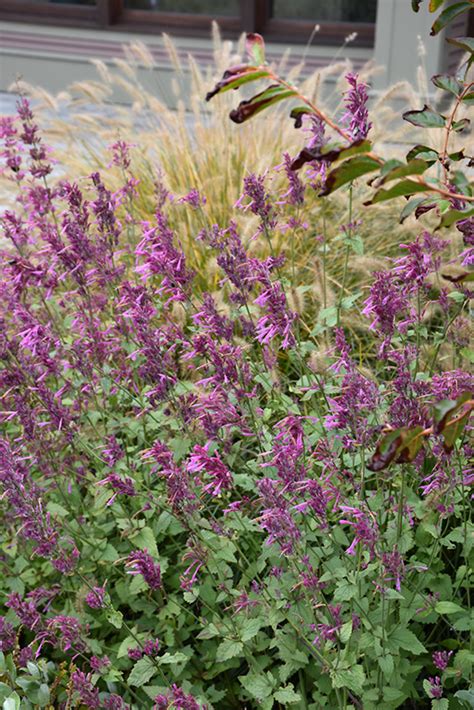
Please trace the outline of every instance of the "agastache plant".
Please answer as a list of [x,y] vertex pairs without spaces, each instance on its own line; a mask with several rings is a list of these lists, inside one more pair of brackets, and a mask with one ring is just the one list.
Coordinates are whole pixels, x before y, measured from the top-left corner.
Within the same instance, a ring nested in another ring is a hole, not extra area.
[[[469,438],[474,385],[466,336],[470,303],[471,187],[450,172],[450,158],[442,158],[448,177],[425,175],[433,156],[415,157],[396,165],[377,156],[370,144],[368,89],[358,76],[349,73],[343,114],[330,118],[267,68],[261,37],[248,37],[253,64],[230,68],[210,96],[261,78],[273,84],[231,112],[237,124],[284,98],[299,98],[292,115],[309,140],[295,157],[285,154],[277,171],[246,174],[238,201],[224,224],[209,223],[202,208],[207,197],[187,184],[184,198],[171,195],[157,175],[156,201],[145,220],[133,217],[141,186],[134,177],[134,150],[123,141],[113,143],[109,168],[78,179],[55,179],[51,151],[44,145],[30,103],[22,97],[17,118],[2,122],[5,174],[18,189],[18,202],[1,216],[5,239],[0,262],[0,472],[1,542],[0,699],[5,707],[225,709],[324,708],[455,710],[471,699],[471,497],[473,448]],[[380,265],[365,289],[356,289],[348,272],[366,212],[357,204],[354,180],[375,172],[373,202],[418,192],[418,212],[439,210],[444,232],[426,225]],[[328,199],[337,187],[347,191],[347,210],[341,208],[339,238],[346,246],[346,265],[338,299],[325,308],[299,280],[306,271],[292,254],[298,228],[314,246],[313,260],[319,269],[328,240],[307,210],[307,199]],[[195,273],[179,237],[184,209],[196,218],[196,242],[213,266],[209,274]],[[458,121],[452,113],[445,126],[447,142]],[[120,172],[122,182],[112,190],[108,170]],[[468,95],[464,88],[456,96],[456,113]]]

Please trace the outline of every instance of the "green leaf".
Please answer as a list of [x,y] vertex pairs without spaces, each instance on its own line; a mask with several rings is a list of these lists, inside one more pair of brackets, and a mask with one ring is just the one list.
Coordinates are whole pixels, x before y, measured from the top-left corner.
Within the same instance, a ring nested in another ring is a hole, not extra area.
[[452,38],[447,38],[447,42],[459,48],[468,53],[473,54],[474,52],[474,38],[470,37],[464,37]]
[[305,163],[316,161],[316,162],[324,160],[329,163],[336,162],[350,157],[356,155],[370,152],[373,144],[368,140],[364,139],[360,139],[347,146],[339,146],[335,147],[326,146],[320,150],[312,150],[306,147],[302,149],[298,155],[294,159],[291,164],[291,170],[299,170]]
[[13,692],[8,698],[4,700],[2,710],[20,710],[21,706],[21,700],[17,693]]
[[414,110],[403,113],[402,118],[413,125],[421,127],[431,128],[432,127],[444,127],[447,119],[441,114],[435,111],[427,105],[425,104],[422,110]]
[[263,37],[257,33],[247,33],[246,38],[246,50],[250,58],[255,64],[260,65],[265,64],[265,45]]
[[434,12],[443,4],[444,0],[430,0],[429,5],[429,10],[432,14]]
[[350,583],[344,583],[338,585],[334,593],[334,601],[347,601],[357,596],[357,588],[354,584]]
[[400,222],[401,224],[419,207],[429,199],[425,197],[417,197],[407,202],[400,214]]
[[120,644],[117,653],[117,658],[121,658],[127,656],[127,652],[129,648],[137,648],[138,644],[135,639],[131,636],[127,636]]
[[431,165],[437,160],[439,156],[438,152],[434,149],[428,146],[417,144],[407,153],[406,158],[407,162],[408,162],[416,158],[422,159]]
[[453,96],[458,96],[462,93],[463,87],[462,83],[453,76],[448,74],[437,74],[431,77],[432,82],[436,87],[455,95]]
[[290,118],[295,120],[294,126],[296,129],[301,128],[304,115],[312,115],[313,111],[306,106],[297,106],[292,109],[290,113]]
[[454,131],[459,133],[464,131],[470,127],[470,120],[466,118],[464,118],[458,121],[454,121],[451,126]]
[[460,606],[452,602],[448,601],[439,601],[435,606],[435,610],[438,614],[442,614],[447,615],[459,613],[463,613],[466,611]]
[[416,655],[427,653],[426,649],[412,631],[402,627],[398,627],[390,634],[389,638],[393,645],[400,647]]
[[465,94],[461,100],[462,102],[468,104],[466,105],[470,105],[474,104],[474,92],[470,92],[466,94]]
[[381,188],[377,190],[372,199],[363,203],[366,207],[376,203],[393,199],[397,197],[411,195],[420,192],[429,192],[430,188],[410,180],[403,180],[400,182],[388,189]]
[[418,158],[409,161],[407,164],[395,167],[387,173],[384,176],[380,183],[384,184],[389,181],[411,175],[417,175],[422,174],[429,168],[429,163],[424,160]]
[[353,624],[352,620],[351,620],[343,624],[338,634],[339,641],[343,644],[347,644],[352,634]]
[[447,7],[438,17],[433,24],[430,33],[431,37],[437,34],[458,15],[472,9],[473,5],[469,0],[463,0]]
[[245,84],[268,76],[268,72],[264,69],[257,69],[257,67],[244,65],[237,65],[239,66],[232,67],[225,71],[222,78],[211,91],[206,94],[205,101],[210,101],[213,97],[219,93],[223,93],[227,91],[236,89]]
[[229,117],[235,123],[240,124],[248,120],[260,112],[282,100],[295,96],[295,91],[276,84],[274,84],[254,96],[250,99],[241,101],[238,107],[230,112]]
[[344,185],[363,175],[376,170],[380,168],[380,163],[371,157],[364,155],[357,155],[346,160],[330,172],[327,177],[325,189],[319,193],[321,197],[332,193]]
[[424,1],[422,0],[411,0],[411,2],[412,8],[414,12],[418,12],[421,4]]
[[454,223],[461,220],[466,219],[474,215],[474,208],[470,208],[470,209],[463,211],[462,210],[450,209],[442,215],[441,220],[436,229],[451,227]]
[[115,628],[120,629],[123,624],[123,616],[121,612],[112,608],[106,608],[105,615],[110,624],[114,626]]
[[272,684],[269,681],[268,677],[263,674],[254,674],[252,673],[245,676],[239,676],[239,680],[241,684],[250,695],[258,700],[263,700],[271,695],[273,688]]
[[46,507],[48,512],[52,514],[52,515],[56,515],[60,517],[66,517],[70,516],[69,511],[59,504],[49,500]]
[[472,397],[472,393],[465,393],[455,400],[444,400],[436,404],[434,408],[434,433],[442,435],[444,448],[448,453],[453,450],[455,441],[463,432],[469,418],[471,412],[474,407],[474,401]]
[[130,673],[127,681],[129,685],[140,687],[146,683],[154,676],[157,671],[152,659],[146,656],[136,662]]
[[273,696],[276,701],[284,705],[289,704],[297,703],[301,701],[301,697],[299,693],[295,692],[293,684],[289,683],[287,686],[281,688],[274,693]]
[[46,683],[42,683],[37,689],[32,699],[34,703],[40,705],[40,707],[44,707],[50,703],[50,691],[48,686]]
[[224,640],[218,647],[216,653],[216,662],[222,662],[228,660],[232,658],[240,655],[243,649],[243,644],[241,641],[231,640]]
[[363,693],[363,686],[366,678],[364,670],[361,665],[355,665],[348,669],[344,669],[336,670],[331,673],[334,685],[337,688],[346,688],[353,691],[358,694]]
[[446,698],[442,698],[440,699],[432,699],[431,708],[431,710],[449,710],[449,700]]
[[384,655],[376,657],[381,670],[387,680],[390,678],[394,670],[394,663],[393,656],[389,654]]
[[455,693],[454,697],[462,702],[467,703],[468,707],[474,710],[474,689],[470,689],[468,690],[460,690]]
[[209,623],[196,637],[196,638],[204,640],[210,639],[220,635],[220,633],[216,626],[212,623]]
[[383,699],[388,702],[393,703],[398,703],[395,707],[399,706],[401,702],[407,698],[407,693],[401,690],[387,686],[383,686]]
[[367,466],[369,470],[377,472],[385,469],[392,463],[407,463],[413,461],[422,447],[424,439],[422,433],[424,427],[418,426],[413,428],[405,427],[387,432],[377,443],[376,450]]
[[159,555],[154,533],[150,527],[145,526],[129,537],[133,544],[139,549],[148,551],[152,556],[158,559]]
[[259,631],[262,625],[262,620],[257,618],[255,619],[246,619],[240,630],[240,637],[243,642],[247,641],[254,637]]
[[179,663],[183,663],[188,661],[188,656],[181,652],[171,653],[166,652],[163,656],[160,656],[157,660],[160,665],[174,665]]

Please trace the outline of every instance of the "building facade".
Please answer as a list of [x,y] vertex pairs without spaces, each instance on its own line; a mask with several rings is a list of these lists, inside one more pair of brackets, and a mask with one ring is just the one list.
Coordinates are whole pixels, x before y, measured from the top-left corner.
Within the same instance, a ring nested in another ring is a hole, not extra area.
[[[429,37],[429,30],[433,17],[423,2],[419,13],[413,13],[410,0],[0,0],[0,90],[6,90],[18,76],[53,91],[63,89],[72,81],[93,77],[90,59],[97,58],[107,61],[120,55],[122,45],[133,38],[145,41],[157,59],[161,72],[170,69],[161,38],[163,32],[170,34],[184,53],[193,53],[200,62],[212,61],[211,22],[216,19],[224,37],[235,39],[243,32],[254,31],[264,35],[271,56],[276,57],[290,46],[294,63],[304,56],[309,72],[325,65],[334,55],[335,47],[343,47],[343,55],[351,59],[356,68],[371,59],[382,68],[374,82],[374,90],[381,89],[401,79],[413,80],[419,60],[417,53],[418,37],[430,48],[425,58],[426,69],[429,74],[450,70],[459,61],[460,51],[444,42],[445,36]],[[453,36],[466,36],[472,29],[473,12],[470,16],[463,14],[448,30]]]

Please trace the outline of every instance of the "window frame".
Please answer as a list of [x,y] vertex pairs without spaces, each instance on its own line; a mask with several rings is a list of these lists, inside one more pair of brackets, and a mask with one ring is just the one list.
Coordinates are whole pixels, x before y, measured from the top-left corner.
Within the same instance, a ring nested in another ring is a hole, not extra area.
[[243,31],[262,33],[268,41],[301,44],[306,44],[313,31],[316,23],[321,25],[317,35],[319,43],[327,45],[341,44],[348,35],[355,32],[357,36],[350,46],[370,47],[374,46],[375,36],[375,23],[341,22],[323,22],[275,18],[270,17],[271,0],[240,0],[240,11],[238,16],[214,16],[202,14],[181,13],[128,9],[124,7],[124,0],[96,0],[96,6],[79,6],[60,4],[39,5],[28,0],[19,6],[17,0],[0,0],[0,21],[8,20],[18,22],[110,30],[122,32],[137,32],[151,34],[166,32],[176,33],[182,36],[209,37],[210,28],[213,21],[218,21],[223,36],[235,38]]

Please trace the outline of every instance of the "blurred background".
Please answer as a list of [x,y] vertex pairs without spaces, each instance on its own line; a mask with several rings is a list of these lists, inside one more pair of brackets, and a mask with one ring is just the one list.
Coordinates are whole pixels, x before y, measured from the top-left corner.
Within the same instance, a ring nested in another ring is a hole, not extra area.
[[[372,92],[380,93],[398,81],[415,82],[416,68],[421,64],[427,75],[453,70],[460,58],[460,50],[444,42],[443,33],[433,39],[428,36],[432,19],[424,2],[417,14],[413,13],[410,0],[0,0],[0,91],[6,92],[18,78],[52,92],[64,90],[74,81],[87,81],[97,76],[90,60],[99,59],[110,64],[116,57],[125,57],[124,44],[137,41],[144,42],[156,60],[157,80],[165,85],[169,83],[170,61],[163,43],[163,33],[170,34],[181,57],[194,56],[200,68],[214,63],[211,29],[213,21],[217,21],[223,39],[237,41],[242,32],[259,32],[265,37],[270,61],[277,61],[289,53],[291,65],[304,64],[303,74],[309,75],[336,59],[347,59],[356,70],[370,62],[377,69],[370,78]],[[455,36],[473,35],[474,11],[462,15],[450,25],[449,32]],[[172,91],[164,97],[169,105],[173,104]],[[423,52],[423,44],[429,47],[429,52]]]

